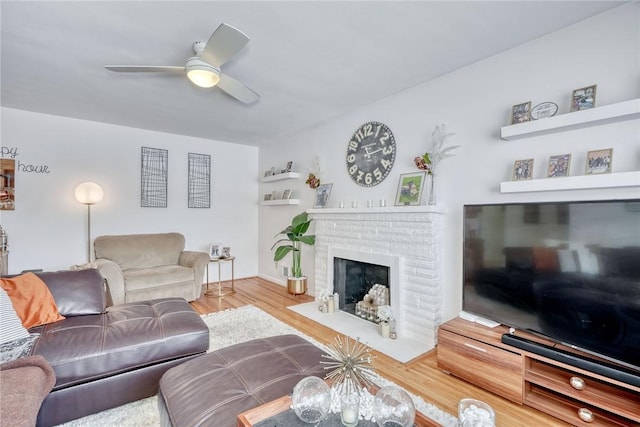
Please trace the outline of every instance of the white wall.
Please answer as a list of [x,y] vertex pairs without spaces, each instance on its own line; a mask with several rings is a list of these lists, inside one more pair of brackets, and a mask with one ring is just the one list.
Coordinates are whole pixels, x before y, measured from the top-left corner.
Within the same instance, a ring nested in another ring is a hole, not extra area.
[[[46,166],[50,173],[29,173],[19,166],[16,175],[16,211],[1,211],[0,222],[9,235],[9,273],[17,273],[25,269],[41,268],[47,270],[65,269],[72,265],[86,262],[87,234],[87,208],[75,200],[73,193],[76,185],[84,181],[95,181],[104,188],[104,200],[91,208],[92,237],[105,234],[150,233],[176,231],[185,234],[187,249],[207,251],[209,242],[220,242],[229,247],[236,257],[236,277],[256,276],[257,272],[258,252],[255,241],[258,230],[257,189],[258,150],[254,147],[143,130],[107,124],[3,108],[1,112],[3,158],[10,158],[8,151],[17,149],[16,164]],[[168,174],[168,208],[140,208],[141,146],[167,149],[169,161]],[[211,155],[211,208],[187,209],[187,159],[190,152]],[[210,280],[217,279],[217,268],[211,266]],[[223,270],[223,281],[231,273]]]
[[[315,156],[319,156],[322,168],[321,181],[334,184],[329,206],[336,207],[339,201],[359,200],[361,206],[368,199],[378,200],[383,198],[393,204],[400,174],[418,171],[411,160],[426,151],[431,143],[430,135],[436,125],[443,123],[456,135],[449,140],[451,144],[461,144],[455,156],[441,163],[437,181],[438,202],[447,209],[444,239],[443,320],[456,316],[461,307],[462,261],[462,207],[465,203],[601,199],[640,197],[639,188],[586,190],[509,194],[499,194],[499,182],[510,180],[514,161],[518,159],[535,158],[534,178],[544,178],[549,155],[573,153],[570,175],[583,175],[587,150],[613,147],[613,172],[640,170],[640,126],[637,120],[509,142],[499,139],[500,127],[509,124],[510,106],[531,100],[534,105],[544,101],[553,101],[559,105],[559,114],[568,113],[571,90],[593,84],[598,84],[596,105],[604,105],[640,97],[640,36],[640,3],[634,2],[393,96],[305,132],[280,139],[273,148],[260,151],[260,171],[294,160],[294,170],[307,174]],[[390,127],[396,137],[397,153],[395,166],[385,181],[374,188],[362,188],[353,183],[347,173],[344,159],[349,138],[357,127],[366,121],[381,121]],[[260,194],[287,187],[294,188],[294,197],[303,198],[300,206],[261,206],[260,211],[260,255],[259,272],[263,277],[279,278],[278,274],[269,252],[275,233],[285,227],[294,214],[313,205],[314,191],[305,186],[304,178],[292,184],[288,182],[261,184]],[[303,254],[303,271],[313,280],[313,257],[310,249]]]

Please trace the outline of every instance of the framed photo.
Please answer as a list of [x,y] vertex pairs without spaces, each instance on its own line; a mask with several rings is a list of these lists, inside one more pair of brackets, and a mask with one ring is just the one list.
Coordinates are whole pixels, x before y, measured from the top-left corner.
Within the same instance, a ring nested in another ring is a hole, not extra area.
[[290,172],[292,171],[292,167],[293,161],[288,161],[290,162],[287,162],[286,168],[286,172]]
[[547,177],[565,177],[569,176],[569,170],[570,166],[571,154],[563,154],[561,155],[551,156],[549,160],[548,168]]
[[420,204],[426,175],[425,172],[415,172],[417,173],[402,174],[399,179],[399,182],[395,204],[397,206],[412,206]]
[[613,151],[612,147],[607,149],[603,149],[590,151],[587,153],[586,166],[586,174],[603,174],[612,172],[612,157]]
[[264,201],[268,201],[272,199],[272,194],[270,193],[268,193],[264,195]]
[[514,105],[512,108],[512,117],[511,124],[515,124],[520,123],[527,122],[531,120],[530,114],[531,108],[531,101],[525,103]]
[[211,259],[217,259],[221,257],[222,255],[223,246],[222,243],[211,243],[209,246],[209,255]]
[[286,200],[290,199],[291,195],[291,189],[287,189],[285,190],[284,190],[282,195],[282,199],[286,199]]
[[326,208],[328,201],[332,188],[332,184],[323,184],[318,186],[316,190],[316,196],[314,204],[314,208]]
[[516,160],[514,164],[512,179],[513,181],[528,180],[532,179],[533,171],[534,159],[525,159],[523,160]]
[[274,190],[273,190],[271,194],[271,198],[272,200],[276,200],[280,199],[280,193],[278,191]]
[[572,96],[570,110],[570,112],[578,111],[592,108],[595,106],[596,92],[597,85],[590,86],[574,90]]

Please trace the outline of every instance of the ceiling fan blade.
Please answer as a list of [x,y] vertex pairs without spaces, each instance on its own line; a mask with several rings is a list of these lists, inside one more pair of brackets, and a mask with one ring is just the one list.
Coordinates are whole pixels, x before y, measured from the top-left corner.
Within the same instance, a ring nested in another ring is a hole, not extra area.
[[238,81],[231,77],[225,74],[221,74],[219,82],[217,86],[231,96],[237,99],[246,104],[250,104],[256,102],[260,99],[260,95],[254,91]]
[[105,65],[105,68],[110,71],[119,72],[184,72],[186,67],[182,66],[148,66],[126,65]]
[[226,62],[249,42],[249,37],[239,30],[223,22],[213,33],[207,42],[203,51],[200,56],[202,60],[216,67],[219,67]]

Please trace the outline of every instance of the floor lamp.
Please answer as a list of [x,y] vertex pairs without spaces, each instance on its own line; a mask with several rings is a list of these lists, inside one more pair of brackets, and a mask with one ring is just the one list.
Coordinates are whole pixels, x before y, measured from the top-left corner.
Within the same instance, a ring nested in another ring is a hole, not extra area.
[[90,209],[91,205],[98,203],[102,200],[104,193],[101,186],[92,182],[83,182],[76,187],[74,194],[77,201],[83,204],[87,205],[87,262],[91,263],[91,228]]

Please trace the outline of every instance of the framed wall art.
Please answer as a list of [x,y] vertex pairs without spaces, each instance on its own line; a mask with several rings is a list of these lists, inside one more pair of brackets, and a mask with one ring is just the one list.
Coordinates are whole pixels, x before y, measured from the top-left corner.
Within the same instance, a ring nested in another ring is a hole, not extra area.
[[141,207],[157,207],[166,208],[168,195],[168,150],[148,147],[141,147]]
[[528,180],[532,179],[533,175],[533,169],[534,159],[526,159],[522,160],[516,160],[514,164],[512,179],[513,181]]
[[603,149],[590,151],[587,153],[586,166],[586,174],[600,174],[611,173],[612,169],[612,155],[613,151],[612,147],[607,149]]
[[411,206],[420,205],[426,175],[425,172],[417,172],[415,173],[404,174],[400,175],[395,204],[397,206]]
[[188,153],[188,208],[210,208],[210,193],[211,156],[206,154]]
[[531,101],[515,105],[512,107],[512,111],[511,124],[521,123],[530,121]]
[[575,89],[572,94],[571,104],[570,108],[570,112],[573,112],[588,109],[595,107],[596,91],[597,85],[593,85],[582,88]]
[[333,184],[323,184],[316,188],[316,196],[314,204],[314,208],[325,208],[327,205],[329,197],[330,196]]
[[563,154],[561,155],[551,156],[549,160],[548,168],[547,177],[551,178],[554,177],[565,177],[569,176],[569,170],[570,166],[571,154]]

